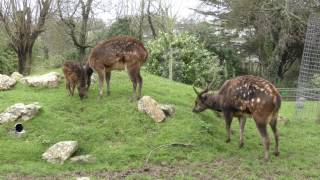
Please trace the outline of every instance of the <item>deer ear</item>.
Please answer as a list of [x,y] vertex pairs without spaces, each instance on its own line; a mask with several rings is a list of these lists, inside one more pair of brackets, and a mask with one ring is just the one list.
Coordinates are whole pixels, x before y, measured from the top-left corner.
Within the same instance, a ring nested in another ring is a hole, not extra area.
[[203,94],[202,96],[201,94],[201,99],[203,100],[207,100],[208,96],[207,94]]

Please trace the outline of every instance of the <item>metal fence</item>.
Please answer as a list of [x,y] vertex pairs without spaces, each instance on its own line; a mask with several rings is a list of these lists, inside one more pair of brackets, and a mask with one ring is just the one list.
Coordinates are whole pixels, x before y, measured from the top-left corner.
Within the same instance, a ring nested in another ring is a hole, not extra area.
[[304,50],[300,68],[298,83],[296,102],[296,113],[295,117],[298,119],[304,119],[319,120],[320,116],[319,112],[320,110],[320,16],[314,13],[310,15],[308,22],[308,26],[305,39]]
[[283,101],[296,101],[297,93],[297,89],[295,88],[276,88],[279,90],[281,97]]

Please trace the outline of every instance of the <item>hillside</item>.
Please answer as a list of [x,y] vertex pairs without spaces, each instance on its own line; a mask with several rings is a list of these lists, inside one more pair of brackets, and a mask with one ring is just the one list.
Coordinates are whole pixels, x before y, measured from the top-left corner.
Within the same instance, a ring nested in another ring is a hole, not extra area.
[[[152,96],[161,103],[174,104],[176,108],[176,114],[165,122],[157,124],[146,115],[138,112],[136,103],[130,101],[132,86],[125,72],[113,72],[111,82],[111,96],[104,96],[103,100],[97,100],[98,95],[97,84],[93,85],[89,93],[89,98],[82,101],[77,97],[68,97],[62,82],[58,89],[29,88],[19,84],[11,91],[0,92],[0,112],[17,102],[31,103],[37,101],[44,107],[38,116],[24,124],[27,131],[27,136],[19,139],[9,135],[8,131],[15,123],[0,125],[0,179],[12,178],[59,177],[57,178],[73,177],[81,175],[99,178],[114,177],[122,173],[134,179],[143,176],[169,177],[174,176],[181,179],[190,177],[201,178],[215,177],[220,178],[286,178],[290,177],[298,179],[307,178],[315,178],[320,176],[319,131],[320,125],[306,120],[301,122],[279,123],[280,139],[280,155],[277,159],[272,154],[270,162],[264,163],[262,159],[263,153],[260,137],[253,121],[248,119],[245,131],[245,144],[243,149],[238,150],[238,122],[235,118],[232,125],[234,132],[230,145],[225,143],[225,129],[223,120],[210,111],[199,114],[192,113],[195,96],[191,86],[174,82],[143,72],[144,81],[143,94]],[[80,147],[76,154],[91,154],[97,157],[97,162],[93,164],[73,164],[68,161],[62,165],[53,165],[41,160],[41,155],[48,147],[61,140],[78,140]],[[150,171],[142,171],[147,155],[158,146],[175,143],[193,144],[193,147],[169,146],[154,150],[149,159]],[[293,104],[284,102],[280,113],[287,117],[293,110]],[[269,133],[271,141],[271,153],[274,146],[274,141],[270,128]]]

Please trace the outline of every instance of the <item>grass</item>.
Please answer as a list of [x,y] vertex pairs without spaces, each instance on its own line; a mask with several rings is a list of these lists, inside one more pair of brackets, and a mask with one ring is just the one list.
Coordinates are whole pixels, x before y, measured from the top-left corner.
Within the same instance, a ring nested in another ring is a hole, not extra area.
[[[49,177],[70,178],[80,172],[85,175],[103,179],[105,173],[124,172],[131,172],[127,179],[154,179],[152,173],[136,171],[133,170],[143,167],[146,157],[151,150],[164,144],[177,143],[193,144],[193,148],[187,147],[171,146],[159,149],[153,152],[149,160],[150,166],[160,169],[159,178],[173,177],[177,179],[220,178],[218,179],[234,178],[258,179],[262,178],[273,179],[293,179],[316,178],[320,177],[320,138],[319,133],[320,125],[306,119],[299,121],[291,121],[287,124],[279,123],[280,139],[280,157],[271,156],[270,162],[264,163],[262,159],[263,153],[260,137],[253,121],[248,119],[245,131],[245,145],[242,149],[238,150],[238,122],[234,120],[232,126],[234,133],[230,144],[225,144],[225,134],[224,121],[211,111],[195,114],[191,112],[195,96],[191,86],[169,81],[143,72],[144,82],[143,94],[153,96],[159,103],[174,104],[176,108],[176,115],[163,123],[156,123],[146,115],[138,112],[136,103],[129,100],[132,89],[126,73],[122,72],[116,72],[112,74],[111,87],[111,96],[104,96],[103,100],[97,100],[98,92],[96,83],[90,90],[89,98],[83,101],[76,97],[68,97],[63,84],[55,89],[33,88],[18,84],[13,90],[0,92],[0,112],[17,102],[31,103],[37,101],[43,107],[39,115],[27,122],[23,123],[28,134],[22,138],[16,138],[8,134],[9,129],[13,127],[14,123],[0,125],[0,179],[28,177],[31,179],[39,177]],[[76,154],[91,154],[97,157],[97,162],[93,164],[73,164],[67,161],[62,165],[47,163],[41,159],[41,154],[49,147],[55,143],[64,140],[75,140],[79,142],[80,147]],[[281,115],[291,118],[294,111],[294,104],[290,102],[284,102],[281,109]],[[269,134],[272,142],[271,151],[273,150],[274,140],[269,128]],[[161,170],[170,167],[167,172]]]

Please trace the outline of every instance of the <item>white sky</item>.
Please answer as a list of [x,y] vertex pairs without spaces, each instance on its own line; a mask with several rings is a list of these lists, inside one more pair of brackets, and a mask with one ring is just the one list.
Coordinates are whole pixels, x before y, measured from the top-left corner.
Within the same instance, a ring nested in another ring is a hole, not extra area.
[[[192,10],[189,8],[197,8],[200,4],[201,2],[198,0],[162,0],[164,1],[171,4],[172,6],[172,14],[177,16],[178,19],[187,18],[199,18],[200,15],[196,13]],[[108,12],[100,13],[97,14],[97,17],[104,20],[105,22],[109,23],[115,20],[116,15],[115,11],[117,10],[111,8],[122,2],[118,0],[109,0],[109,4],[108,2],[105,6],[109,7],[110,9]],[[134,6],[139,6],[141,0],[130,0],[126,2],[130,2],[136,5]]]

